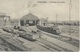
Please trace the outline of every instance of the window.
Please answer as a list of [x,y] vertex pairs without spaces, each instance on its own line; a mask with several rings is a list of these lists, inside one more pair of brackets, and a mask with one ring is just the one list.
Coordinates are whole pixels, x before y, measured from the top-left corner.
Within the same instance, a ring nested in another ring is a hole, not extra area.
[[33,22],[34,21],[30,21],[28,22],[32,24]]

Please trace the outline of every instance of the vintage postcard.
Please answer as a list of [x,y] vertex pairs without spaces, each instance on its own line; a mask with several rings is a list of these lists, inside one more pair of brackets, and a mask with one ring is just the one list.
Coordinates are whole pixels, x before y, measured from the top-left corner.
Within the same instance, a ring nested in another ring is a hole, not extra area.
[[40,51],[41,52],[41,51],[48,52],[46,51],[53,52],[79,52],[79,40],[80,42],[79,35],[79,28],[80,26],[79,21],[80,23],[79,18],[79,0],[0,0],[0,50],[1,52],[4,51],[29,51],[36,52]]

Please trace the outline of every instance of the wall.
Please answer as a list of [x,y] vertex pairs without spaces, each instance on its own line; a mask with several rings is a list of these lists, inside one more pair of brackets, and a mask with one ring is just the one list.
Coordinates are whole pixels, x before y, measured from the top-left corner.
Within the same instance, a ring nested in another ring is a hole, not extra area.
[[0,26],[4,26],[4,17],[0,17]]

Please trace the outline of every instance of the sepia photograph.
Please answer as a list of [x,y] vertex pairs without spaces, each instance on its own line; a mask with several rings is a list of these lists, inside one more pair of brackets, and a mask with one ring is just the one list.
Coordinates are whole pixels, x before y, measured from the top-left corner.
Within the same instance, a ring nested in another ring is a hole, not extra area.
[[79,0],[0,0],[0,52],[5,51],[9,51],[7,52],[11,51],[12,52],[12,51],[16,52],[14,51],[35,52],[43,52],[41,51],[48,52],[46,51],[51,52],[79,52],[79,40],[80,42],[79,35],[80,24],[79,21],[80,23],[79,16]]

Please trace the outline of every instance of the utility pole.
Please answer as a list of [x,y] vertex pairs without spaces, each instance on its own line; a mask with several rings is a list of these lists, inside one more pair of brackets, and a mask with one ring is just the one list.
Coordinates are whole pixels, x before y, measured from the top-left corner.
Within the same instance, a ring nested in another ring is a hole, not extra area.
[[57,22],[57,13],[56,15],[56,24]]
[[47,23],[48,21],[48,17],[46,17]]
[[71,4],[71,0],[70,0],[69,7],[69,22],[71,22],[71,6],[72,8]]
[[56,24],[57,26],[57,21],[58,15],[56,13]]
[[[71,10],[72,6],[71,1],[73,0],[70,0],[69,5],[69,22],[70,24],[71,22]],[[70,35],[71,35],[71,26],[69,23],[69,36]],[[71,41],[72,40],[71,36],[70,37],[69,41],[70,40]]]

